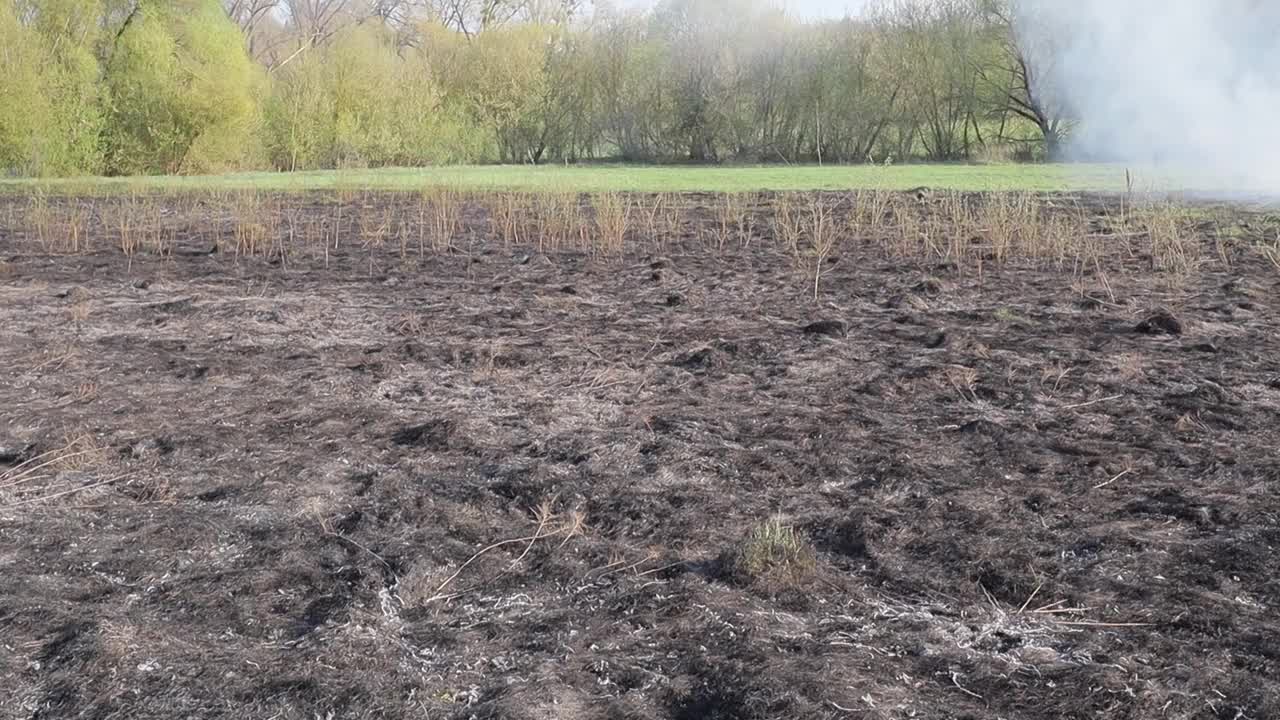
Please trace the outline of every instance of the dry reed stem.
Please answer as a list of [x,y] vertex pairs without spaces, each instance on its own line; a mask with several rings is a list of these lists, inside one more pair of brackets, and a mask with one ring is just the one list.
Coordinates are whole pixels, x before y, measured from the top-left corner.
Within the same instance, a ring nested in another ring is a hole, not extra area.
[[603,193],[594,197],[596,228],[598,234],[599,248],[604,254],[615,255],[621,254],[625,248],[625,241],[631,217],[632,203],[630,197],[619,193]]

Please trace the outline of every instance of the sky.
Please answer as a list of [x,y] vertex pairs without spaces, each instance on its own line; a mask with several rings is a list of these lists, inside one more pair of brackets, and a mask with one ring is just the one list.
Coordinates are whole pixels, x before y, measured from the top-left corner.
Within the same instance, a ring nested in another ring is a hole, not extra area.
[[[858,14],[869,0],[772,0],[790,11],[799,17],[808,19],[817,18],[840,18],[847,14],[852,15]],[[655,0],[622,0],[622,4],[628,4],[636,6],[652,5]]]
[[865,0],[784,0],[783,4],[789,9],[793,10],[797,15],[810,18],[817,17],[842,17],[847,14],[852,15],[857,15],[865,4]]

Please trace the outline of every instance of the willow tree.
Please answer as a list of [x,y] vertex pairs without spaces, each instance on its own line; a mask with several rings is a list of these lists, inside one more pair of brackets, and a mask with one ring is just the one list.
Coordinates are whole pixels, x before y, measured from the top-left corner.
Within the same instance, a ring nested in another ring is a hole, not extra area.
[[107,171],[118,174],[200,172],[250,165],[256,157],[259,101],[264,88],[264,72],[250,60],[241,31],[226,15],[218,0],[143,0],[134,7],[117,33],[105,74],[109,97],[105,138]]
[[26,174],[73,174],[97,172],[100,168],[100,139],[102,122],[99,87],[100,74],[96,50],[103,12],[99,0],[22,0],[0,4],[0,90],[0,167]]
[[426,52],[418,49],[399,47],[395,29],[370,22],[340,30],[327,44],[308,48],[275,74],[271,96],[265,107],[267,147],[274,165],[283,170],[357,166],[418,165],[456,161],[473,161],[481,155],[474,132],[460,119],[460,112],[447,106]]

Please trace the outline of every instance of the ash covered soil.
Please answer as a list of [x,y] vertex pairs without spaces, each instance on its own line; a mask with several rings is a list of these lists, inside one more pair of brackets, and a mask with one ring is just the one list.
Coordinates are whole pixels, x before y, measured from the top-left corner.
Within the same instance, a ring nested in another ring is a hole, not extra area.
[[[845,242],[829,261],[817,304],[809,281],[769,243],[715,252],[691,241],[605,258],[471,243],[469,252],[401,257],[390,247],[371,261],[355,241],[323,261],[233,260],[180,237],[174,258],[126,257],[114,250],[55,257],[2,234],[0,241],[0,585],[0,717],[9,718],[1106,718],[1280,718],[1280,272],[1256,256],[1209,260],[1181,283],[1151,272],[1143,258],[1110,257],[1107,294],[1085,291],[1069,270],[1015,264],[963,275],[936,264],[888,260],[878,249]],[[815,553],[812,568],[785,581],[751,581],[727,567],[751,530],[772,517],[794,527]]]

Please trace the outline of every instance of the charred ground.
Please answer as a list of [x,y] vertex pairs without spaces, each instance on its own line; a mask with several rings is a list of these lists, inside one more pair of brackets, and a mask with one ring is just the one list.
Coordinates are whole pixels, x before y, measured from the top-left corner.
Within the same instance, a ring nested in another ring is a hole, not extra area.
[[[808,256],[779,247],[770,218],[778,199],[754,198],[748,241],[707,242],[721,212],[716,198],[685,195],[669,239],[649,246],[633,240],[605,253],[508,241],[488,210],[466,208],[449,249],[403,253],[396,242],[340,241],[332,251],[234,258],[225,214],[193,202],[164,255],[120,252],[117,238],[54,254],[19,212],[0,237],[0,717],[885,718],[1266,718],[1280,716],[1280,455],[1280,271],[1254,244],[1273,229],[1262,212],[1213,210],[1187,226],[1191,263],[1161,270],[1151,239],[1107,224],[1124,210],[1114,198],[1037,199],[1076,209],[1103,240],[1093,261],[987,257],[982,221],[965,230],[971,255],[894,252],[895,242],[843,236],[824,257],[817,303]],[[773,518],[808,545],[796,571],[755,578],[734,563],[754,529]],[[408,211],[393,195],[355,201],[347,215],[397,219]],[[301,215],[333,216],[333,200],[288,198]]]

